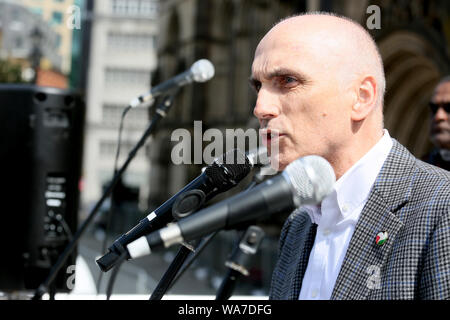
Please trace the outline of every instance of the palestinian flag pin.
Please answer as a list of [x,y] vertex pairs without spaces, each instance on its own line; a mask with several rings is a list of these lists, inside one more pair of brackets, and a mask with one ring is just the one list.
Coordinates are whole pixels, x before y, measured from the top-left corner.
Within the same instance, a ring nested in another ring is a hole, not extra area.
[[380,246],[384,244],[388,238],[388,233],[384,231],[385,232],[379,232],[376,237],[376,244]]

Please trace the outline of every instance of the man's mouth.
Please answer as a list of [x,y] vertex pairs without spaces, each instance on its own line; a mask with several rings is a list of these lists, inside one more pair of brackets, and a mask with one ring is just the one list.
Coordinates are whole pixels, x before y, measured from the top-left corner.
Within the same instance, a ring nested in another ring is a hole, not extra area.
[[271,129],[260,129],[260,134],[262,137],[264,142],[268,142],[266,143],[269,144],[273,141],[282,137],[286,135],[285,134],[278,131],[279,130]]

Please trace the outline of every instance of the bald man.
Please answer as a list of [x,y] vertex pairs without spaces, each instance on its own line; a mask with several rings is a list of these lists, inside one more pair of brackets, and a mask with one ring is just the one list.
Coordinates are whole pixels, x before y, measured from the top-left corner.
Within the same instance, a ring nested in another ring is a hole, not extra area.
[[426,162],[450,171],[450,76],[447,76],[440,81],[434,90],[432,98],[429,104],[431,117],[430,132],[430,137],[432,142],[435,147],[429,155],[425,157]]
[[[328,160],[334,169],[337,180],[332,193],[318,206],[302,206],[291,214],[284,225],[281,235],[278,260],[273,274],[270,299],[450,299],[450,174],[415,158],[384,129],[382,112],[385,83],[382,60],[376,45],[368,33],[358,24],[348,19],[324,13],[316,13],[287,18],[273,27],[260,42],[256,50],[252,67],[251,84],[258,93],[254,113],[260,123],[260,132],[277,167],[281,170],[297,158],[313,154],[319,155]],[[278,143],[278,153],[271,153],[271,145]]]

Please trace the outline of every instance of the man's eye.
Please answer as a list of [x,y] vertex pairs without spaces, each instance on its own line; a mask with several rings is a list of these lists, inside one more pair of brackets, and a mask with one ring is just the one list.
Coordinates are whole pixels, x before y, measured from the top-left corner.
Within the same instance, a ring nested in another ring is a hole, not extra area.
[[280,77],[280,81],[281,85],[283,85],[288,86],[296,83],[297,82],[296,78],[288,76],[282,76],[284,77]]
[[261,86],[261,82],[256,80],[252,80],[250,83],[252,88],[257,92],[260,90]]

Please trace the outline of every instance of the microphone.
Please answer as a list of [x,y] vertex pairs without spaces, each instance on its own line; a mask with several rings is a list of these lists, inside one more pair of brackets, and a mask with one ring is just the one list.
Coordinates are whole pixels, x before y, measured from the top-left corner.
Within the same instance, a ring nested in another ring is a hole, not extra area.
[[184,72],[179,74],[172,78],[152,88],[149,93],[144,94],[134,99],[130,102],[129,107],[136,107],[141,104],[154,98],[169,90],[186,85],[193,82],[205,82],[209,80],[214,76],[215,70],[213,65],[208,59],[202,59],[195,62],[191,67],[191,68]]
[[195,214],[166,227],[142,237],[128,244],[127,248],[130,258],[137,258],[149,254],[156,249],[163,247],[168,247],[174,244],[198,238],[221,229],[231,228],[241,223],[252,221],[268,215],[294,210],[301,205],[320,203],[332,190],[336,179],[334,171],[330,164],[323,158],[318,156],[307,156],[298,159],[288,165],[281,174],[260,184],[249,191],[240,193],[232,197],[199,211]]
[[[108,248],[108,252],[96,261],[101,270],[105,272],[111,269],[117,262],[126,245],[140,237],[153,231],[162,228],[170,222],[174,220],[172,209],[178,197],[187,192],[195,190],[202,194],[203,198],[199,200],[196,194],[189,198],[186,202],[194,201],[206,201],[218,194],[226,191],[237,185],[250,171],[254,164],[249,162],[249,158],[255,157],[251,153],[247,156],[238,149],[233,149],[222,155],[222,157],[216,159],[213,163],[206,167],[202,173],[177,193],[143,219],[133,228],[125,234],[116,239],[112,245]],[[182,205],[180,209],[184,209]]]

